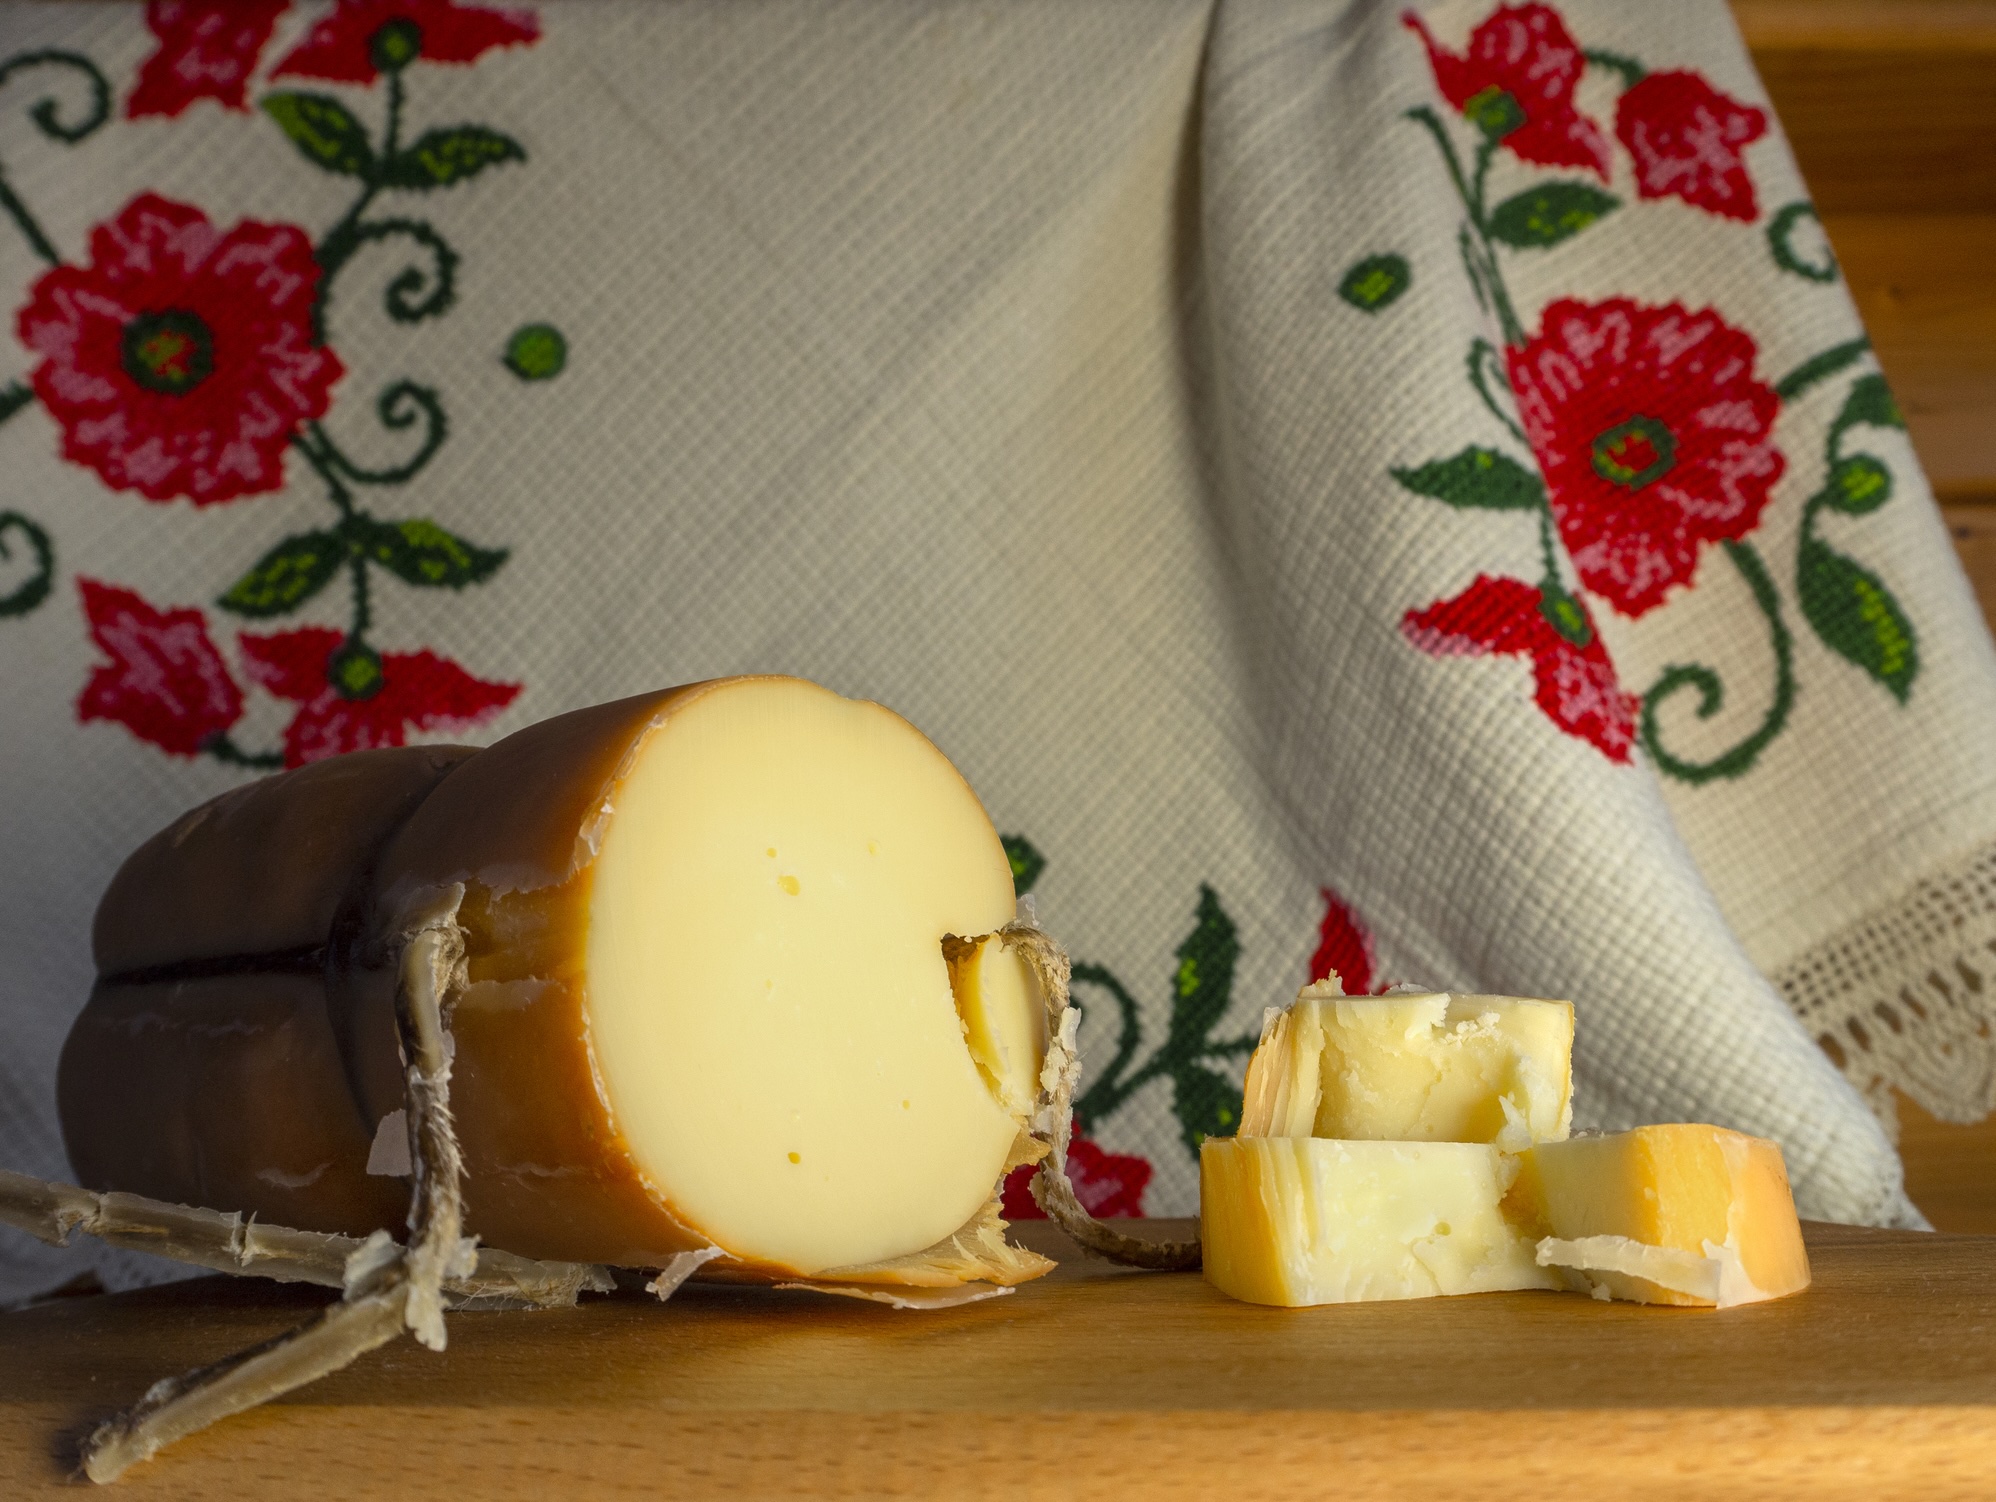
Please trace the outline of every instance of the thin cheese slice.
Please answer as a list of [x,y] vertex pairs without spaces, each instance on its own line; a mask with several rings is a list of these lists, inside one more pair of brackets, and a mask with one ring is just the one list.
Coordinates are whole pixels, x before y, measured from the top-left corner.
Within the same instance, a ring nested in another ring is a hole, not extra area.
[[1239,1299],[1268,1305],[1297,1306],[1560,1286],[1535,1259],[1533,1237],[1506,1217],[1504,1203],[1517,1171],[1516,1160],[1487,1144],[1331,1140],[1306,1137],[1207,1138],[1201,1149],[1201,1222],[1205,1275],[1218,1289]]
[[1494,1143],[1510,1151],[1567,1136],[1571,1119],[1572,1004],[1562,1001],[1441,993],[1346,997],[1331,984],[1307,987],[1287,1011],[1271,1012],[1248,1072],[1242,1136],[1307,1136],[1360,1140]]
[[1570,1287],[1601,1297],[1665,1304],[1725,1307],[1781,1297],[1808,1287],[1811,1274],[1780,1150],[1776,1144],[1710,1125],[1670,1124],[1540,1145],[1524,1154],[1514,1197],[1516,1210],[1533,1218],[1544,1235],[1536,1253],[1539,1263],[1559,1271]]

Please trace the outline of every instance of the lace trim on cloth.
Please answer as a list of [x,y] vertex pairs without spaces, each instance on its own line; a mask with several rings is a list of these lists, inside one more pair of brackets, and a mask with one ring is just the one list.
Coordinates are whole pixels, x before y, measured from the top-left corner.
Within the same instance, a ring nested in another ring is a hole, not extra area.
[[1773,981],[1831,1058],[1858,1087],[1896,1142],[1895,1086],[1941,1120],[1966,1123],[1981,1119],[1996,1106],[1996,843],[1914,884],[1905,895],[1833,935],[1772,975]]

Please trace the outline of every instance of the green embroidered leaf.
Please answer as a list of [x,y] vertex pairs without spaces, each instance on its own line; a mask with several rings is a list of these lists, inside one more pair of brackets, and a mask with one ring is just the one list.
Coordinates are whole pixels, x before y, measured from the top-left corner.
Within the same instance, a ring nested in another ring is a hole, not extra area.
[[1408,489],[1459,508],[1503,510],[1536,510],[1546,503],[1541,479],[1516,461],[1494,450],[1473,446],[1452,457],[1409,469],[1392,469],[1392,476]]
[[1209,1136],[1233,1136],[1238,1128],[1242,1101],[1242,1089],[1224,1076],[1198,1065],[1184,1065],[1173,1071],[1174,1105],[1184,1142],[1196,1161],[1202,1141]]
[[1882,462],[1869,455],[1859,454],[1839,461],[1832,470],[1827,484],[1821,495],[1824,505],[1847,515],[1863,515],[1876,510],[1890,499],[1893,487],[1892,473]]
[[1397,300],[1411,286],[1412,276],[1411,268],[1405,258],[1396,254],[1386,253],[1364,258],[1350,267],[1339,283],[1338,294],[1347,303],[1363,312],[1376,313]]
[[326,95],[294,91],[278,91],[263,96],[259,106],[275,121],[306,158],[327,171],[367,178],[374,170],[374,154],[364,127],[338,100]]
[[1167,1049],[1183,1058],[1204,1046],[1209,1033],[1228,1007],[1235,963],[1239,949],[1236,926],[1225,912],[1211,888],[1202,883],[1194,929],[1177,949],[1178,964],[1173,977],[1173,1004]]
[[1583,606],[1556,580],[1548,579],[1541,587],[1540,614],[1563,638],[1575,646],[1584,649],[1590,645],[1594,635],[1591,622]]
[[1884,377],[1872,372],[1854,382],[1832,427],[1832,442],[1853,426],[1862,424],[1903,429],[1905,425],[1903,416]]
[[1016,896],[1024,896],[1030,891],[1047,864],[1046,857],[1023,835],[1005,835],[1000,837],[1011,869]]
[[407,148],[397,153],[387,164],[382,178],[387,186],[422,190],[453,185],[476,175],[489,166],[505,161],[525,159],[525,150],[511,138],[483,126],[463,125],[428,131]]
[[412,586],[460,588],[485,580],[508,559],[508,549],[481,549],[422,518],[390,523],[367,521],[359,528],[359,546],[366,555]]
[[1907,700],[1919,668],[1916,636],[1912,625],[1889,590],[1875,575],[1805,532],[1798,556],[1798,594],[1802,611],[1824,644],[1871,675],[1903,704]]
[[284,538],[242,576],[216,601],[221,607],[248,618],[264,618],[291,612],[323,588],[336,574],[349,553],[347,541],[333,532],[315,531]]
[[1525,191],[1499,204],[1489,217],[1490,237],[1516,248],[1549,247],[1577,234],[1619,206],[1619,199],[1586,183],[1574,181],[1555,181]]

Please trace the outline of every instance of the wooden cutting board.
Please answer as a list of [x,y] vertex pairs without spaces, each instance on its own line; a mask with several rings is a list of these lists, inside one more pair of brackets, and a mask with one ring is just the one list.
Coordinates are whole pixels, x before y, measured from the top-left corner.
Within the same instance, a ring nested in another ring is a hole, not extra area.
[[[591,1300],[572,1312],[453,1315],[448,1352],[433,1355],[404,1339],[317,1386],[192,1438],[117,1483],[136,1498],[790,1497],[1447,1499],[1996,1497],[1996,1238],[1808,1227],[1816,1286],[1791,1301],[1721,1312],[1653,1309],[1543,1293],[1281,1311],[1231,1302],[1194,1275],[1134,1274],[1075,1257],[1053,1276],[1007,1297],[942,1313],[910,1313],[821,1295],[691,1287],[666,1307],[634,1294]],[[57,1495],[81,1432],[159,1377],[216,1358],[299,1322],[323,1294],[209,1277],[167,1289],[67,1300],[0,1316],[0,1497]],[[1041,1224],[1026,1233],[1056,1255],[1062,1244]]]

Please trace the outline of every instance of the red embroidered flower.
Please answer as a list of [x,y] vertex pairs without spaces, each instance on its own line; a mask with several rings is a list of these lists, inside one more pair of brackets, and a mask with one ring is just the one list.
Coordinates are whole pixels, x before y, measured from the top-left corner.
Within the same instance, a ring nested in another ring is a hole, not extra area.
[[229,109],[247,112],[246,86],[261,51],[289,0],[149,0],[145,21],[160,44],[141,67],[126,109],[130,118],[152,115],[177,116],[197,98],[213,98]]
[[310,314],[320,273],[306,235],[296,227],[243,221],[224,235],[198,209],[146,193],[92,233],[90,267],[59,266],[41,277],[17,320],[20,338],[43,358],[31,376],[34,391],[64,430],[64,456],[95,469],[106,484],[164,501],[184,494],[200,506],[281,487],[285,445],[300,422],[323,415],[343,366],[330,350],[313,345]]
[[[1628,762],[1634,740],[1637,699],[1621,690],[1606,650],[1579,603],[1563,595],[1558,604],[1571,610],[1563,631],[1548,616],[1543,590],[1518,580],[1480,575],[1460,595],[1405,614],[1401,631],[1415,647],[1433,656],[1490,655],[1526,656],[1532,660],[1538,706],[1561,730],[1589,741],[1615,762]],[[1581,635],[1586,645],[1577,644],[1570,635]]]
[[1326,908],[1320,927],[1319,945],[1311,960],[1309,978],[1313,984],[1335,974],[1346,995],[1378,994],[1386,989],[1383,985],[1375,988],[1375,958],[1371,936],[1353,909],[1327,886],[1319,889]]
[[203,614],[196,609],[157,610],[132,591],[79,576],[78,585],[91,638],[111,660],[94,668],[76,705],[79,721],[112,720],[124,725],[135,735],[175,755],[194,756],[210,738],[227,731],[242,715],[244,698],[209,636]]
[[403,745],[409,730],[461,729],[480,722],[512,702],[522,685],[478,680],[455,663],[429,652],[379,654],[330,628],[310,627],[266,636],[240,635],[249,675],[275,695],[301,705],[284,734],[285,765],[291,767],[349,751]]
[[1616,133],[1633,156],[1639,195],[1647,199],[1674,196],[1714,214],[1750,223],[1757,215],[1755,189],[1742,161],[1742,148],[1766,134],[1767,118],[1763,111],[1721,94],[1693,71],[1649,73],[1622,94],[1617,110]]
[[1755,526],[1786,461],[1769,439],[1780,398],[1753,374],[1757,350],[1752,338],[1708,309],[1692,312],[1676,304],[1652,308],[1618,297],[1598,304],[1562,299],[1546,307],[1539,335],[1505,354],[1519,410],[1548,485],[1551,509],[1584,584],[1627,616],[1639,616],[1661,602],[1667,590],[1692,579],[1702,544],[1744,536]]
[[534,42],[540,34],[538,21],[532,12],[499,10],[454,4],[454,0],[339,0],[336,10],[317,24],[274,70],[274,75],[297,75],[357,83],[372,83],[382,71],[398,71],[419,58],[432,62],[465,64],[492,48]]
[[[1143,1195],[1154,1170],[1147,1160],[1138,1156],[1107,1153],[1089,1139],[1076,1136],[1071,1142],[1067,1159],[1068,1175],[1080,1205],[1096,1218],[1143,1218]],[[1002,1214],[1010,1220],[1047,1218],[1028,1188],[1036,1166],[1023,1164],[1007,1175],[1002,1188]]]
[[1419,33],[1426,47],[1440,92],[1454,107],[1524,161],[1544,165],[1589,168],[1606,180],[1612,159],[1608,140],[1596,122],[1574,109],[1573,96],[1585,67],[1584,57],[1555,10],[1541,3],[1500,7],[1471,32],[1467,54],[1459,57],[1441,47],[1420,17],[1410,11],[1403,14],[1403,22]]

